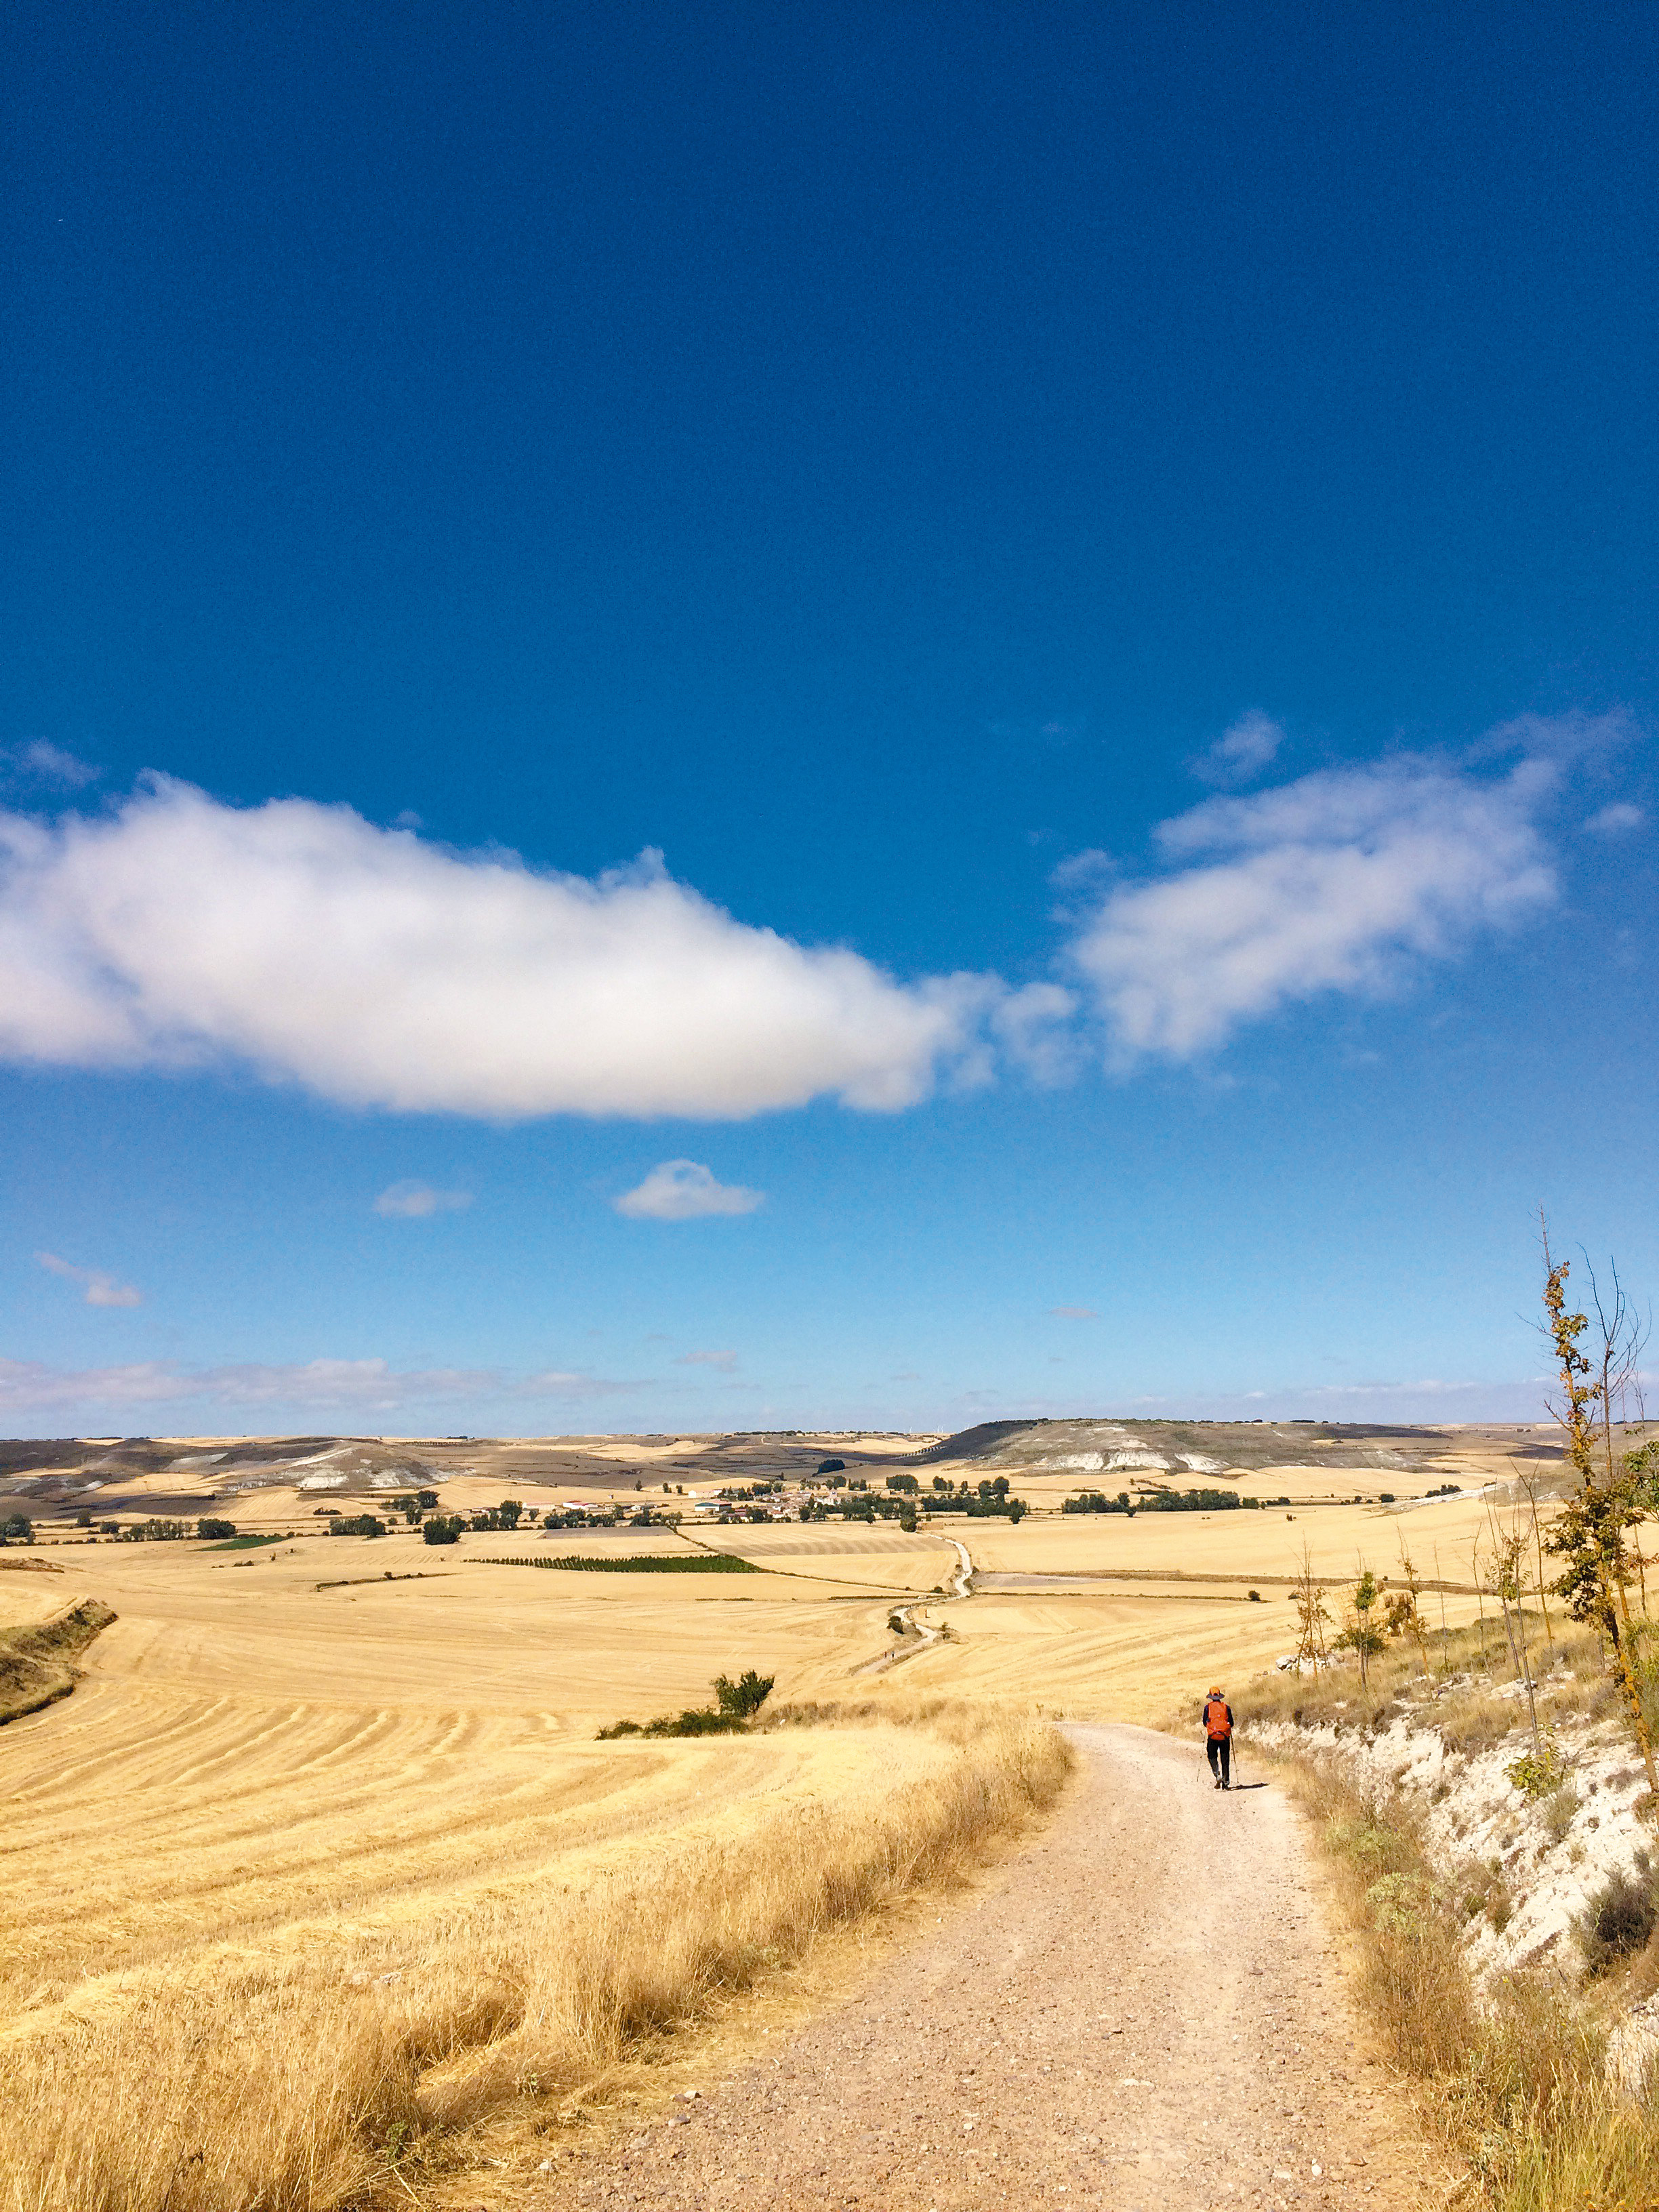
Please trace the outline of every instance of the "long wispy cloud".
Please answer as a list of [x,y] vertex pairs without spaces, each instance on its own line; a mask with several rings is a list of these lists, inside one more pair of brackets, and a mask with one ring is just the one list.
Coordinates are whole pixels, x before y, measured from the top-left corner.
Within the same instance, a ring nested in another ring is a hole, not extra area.
[[264,1408],[315,1414],[388,1414],[455,1401],[577,1401],[618,1395],[650,1386],[553,1369],[520,1376],[501,1370],[451,1367],[398,1370],[384,1359],[320,1358],[293,1364],[241,1363],[198,1368],[155,1360],[86,1369],[59,1368],[40,1361],[0,1358],[0,1413],[33,1418],[59,1411],[75,1414],[162,1407],[197,1407],[257,1413]]
[[98,1308],[134,1308],[143,1304],[143,1294],[134,1286],[124,1284],[106,1271],[75,1266],[57,1255],[43,1250],[35,1255],[39,1264],[52,1274],[81,1286],[84,1303]]

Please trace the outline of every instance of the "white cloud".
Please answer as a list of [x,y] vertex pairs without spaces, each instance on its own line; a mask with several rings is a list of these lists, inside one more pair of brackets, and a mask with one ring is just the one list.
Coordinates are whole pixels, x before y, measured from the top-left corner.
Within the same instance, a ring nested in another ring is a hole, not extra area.
[[120,1284],[113,1276],[101,1270],[79,1268],[53,1254],[43,1251],[35,1254],[40,1264],[55,1275],[82,1285],[84,1302],[91,1306],[108,1308],[135,1308],[143,1304],[142,1293],[134,1286]]
[[1271,763],[1285,739],[1285,731],[1278,722],[1260,709],[1250,709],[1236,720],[1194,765],[1196,773],[1207,781],[1227,783],[1245,781]]
[[374,1200],[374,1210],[383,1217],[400,1218],[428,1218],[440,1212],[463,1211],[473,1203],[472,1194],[462,1190],[440,1190],[417,1181],[406,1180],[392,1184]]
[[665,1162],[653,1168],[638,1186],[612,1200],[616,1211],[629,1218],[677,1221],[719,1215],[744,1215],[753,1212],[763,1203],[765,1193],[739,1186],[722,1186],[708,1166],[684,1158]]
[[728,1375],[734,1371],[738,1362],[738,1353],[732,1350],[706,1350],[693,1352],[680,1357],[674,1364],[680,1365],[696,1365],[706,1366]]
[[244,1363],[204,1368],[181,1367],[168,1362],[144,1362],[84,1370],[58,1369],[40,1362],[0,1358],[0,1416],[169,1406],[201,1407],[257,1414],[274,1408],[295,1414],[391,1414],[454,1399],[579,1399],[610,1395],[648,1386],[555,1370],[520,1378],[494,1369],[432,1368],[398,1371],[384,1360],[321,1358],[295,1364]]
[[1078,1048],[1073,1022],[1079,1004],[1074,993],[1053,984],[1033,984],[1000,1000],[990,1011],[988,1024],[1006,1060],[1040,1085],[1053,1087],[1068,1081],[1077,1070]]
[[159,776],[106,816],[45,823],[0,813],[0,1055],[82,1066],[185,1066],[227,1059],[349,1104],[509,1118],[563,1112],[732,1119],[833,1093],[856,1108],[896,1110],[927,1095],[941,1071],[972,1051],[984,1014],[1012,995],[994,977],[960,975],[902,984],[845,947],[811,948],[739,921],[668,877],[655,855],[595,880],[529,870],[510,854],[456,854],[403,830],[378,829],[346,808],[287,799],[241,811]]
[[651,1385],[635,1380],[617,1380],[597,1377],[583,1371],[547,1370],[525,1378],[513,1386],[514,1395],[523,1397],[590,1398],[629,1393]]
[[1057,1306],[1048,1310],[1050,1316],[1071,1319],[1098,1319],[1098,1313],[1094,1310],[1076,1306]]
[[1646,818],[1642,808],[1626,802],[1614,802],[1602,808],[1586,821],[1584,826],[1587,830],[1600,835],[1617,835],[1643,827]]
[[0,749],[0,766],[15,778],[70,790],[79,789],[95,780],[101,771],[46,739],[36,739],[15,747]]
[[1499,779],[1419,758],[1317,773],[1255,796],[1212,799],[1161,827],[1158,842],[1176,869],[1168,876],[1114,888],[1080,928],[1069,951],[1075,970],[1089,982],[1118,1063],[1155,1054],[1182,1060],[1220,1045],[1243,1023],[1331,991],[1380,991],[1395,978],[1407,958],[1449,956],[1480,930],[1510,927],[1554,898],[1555,881],[1531,817],[1554,781],[1547,763],[1528,760]]

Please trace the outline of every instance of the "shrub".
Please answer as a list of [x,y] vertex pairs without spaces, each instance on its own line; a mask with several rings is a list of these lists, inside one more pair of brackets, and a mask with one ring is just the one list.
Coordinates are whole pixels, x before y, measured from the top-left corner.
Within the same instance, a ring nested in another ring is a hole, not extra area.
[[9,1516],[0,1526],[0,1536],[8,1541],[21,1540],[26,1543],[33,1541],[33,1534],[32,1523],[27,1516],[19,1511]]
[[761,1677],[753,1668],[744,1671],[735,1683],[724,1675],[716,1678],[714,1685],[720,1710],[722,1713],[746,1719],[757,1712],[770,1693],[775,1677]]
[[1577,1931],[1588,1967],[1592,1975],[1605,1973],[1621,1960],[1644,1948],[1659,1922],[1659,1902],[1651,1875],[1632,1871],[1615,1874],[1601,1891],[1591,1899]]
[[346,1536],[357,1535],[372,1538],[383,1536],[386,1533],[384,1522],[374,1514],[366,1513],[349,1516],[331,1516],[329,1533],[332,1536]]
[[430,1546],[454,1544],[458,1541],[462,1529],[462,1523],[459,1516],[446,1517],[434,1516],[427,1519],[422,1525],[422,1541]]
[[228,1520],[204,1516],[197,1521],[197,1533],[198,1539],[227,1539],[234,1537],[238,1534],[235,1523]]
[[844,1459],[832,1456],[822,1460],[816,1471],[818,1475],[822,1476],[843,1471],[845,1467]]
[[1505,1770],[1512,1784],[1531,1801],[1548,1797],[1558,1792],[1565,1771],[1559,1742],[1553,1729],[1541,1730],[1535,1747],[1509,1765]]

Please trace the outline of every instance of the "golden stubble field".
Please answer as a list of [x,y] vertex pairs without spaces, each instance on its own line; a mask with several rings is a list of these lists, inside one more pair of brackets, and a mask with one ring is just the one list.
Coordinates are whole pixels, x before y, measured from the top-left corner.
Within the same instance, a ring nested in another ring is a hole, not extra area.
[[[1397,1573],[1402,1537],[1422,1575],[1467,1583],[1490,1503],[1470,1496],[1394,1511],[1376,1502],[1391,1475],[1295,1465],[1237,1479],[1245,1493],[1294,1501],[1252,1513],[1059,1516],[1077,1476],[1022,1475],[1016,1486],[1036,1509],[1022,1524],[956,1518],[907,1537],[894,1525],[772,1523],[696,1532],[763,1569],[756,1574],[588,1574],[483,1564],[483,1556],[676,1551],[686,1544],[666,1530],[474,1534],[441,1548],[404,1531],[375,1540],[323,1535],[314,1493],[267,1488],[222,1506],[245,1529],[298,1532],[294,1540],[240,1554],[195,1544],[48,1543],[32,1554],[63,1573],[0,1572],[0,1629],[93,1594],[119,1615],[93,1647],[74,1697],[0,1732],[6,1819],[0,1831],[0,2049],[41,2103],[15,2102],[11,2125],[33,2124],[118,2063],[167,2080],[184,2102],[232,2093],[198,2053],[229,2038],[278,2085],[245,2159],[313,2176],[290,2201],[321,2208],[368,2185],[372,2130],[422,2124],[447,2063],[471,2079],[496,2033],[482,1987],[534,1983],[546,1948],[574,1958],[572,1928],[650,1909],[667,1951],[702,1917],[707,1883],[775,1899],[756,1925],[795,1911],[766,1868],[817,1821],[877,1820],[964,1786],[962,1731],[892,1724],[930,1698],[1048,1715],[1152,1720],[1271,1664],[1295,1644],[1288,1589],[1305,1547],[1316,1574]],[[413,2041],[403,2120],[369,2103],[295,2149],[278,2108],[302,2104],[317,2037],[388,2033],[393,2000]],[[82,2116],[19,2212],[252,2202],[228,2167],[204,2197],[165,2170],[166,2128],[145,2170],[100,2197],[86,2145],[139,2140],[116,2103],[104,2119]],[[595,1741],[598,1725],[706,1702],[712,1677],[753,1668],[778,1678],[773,1701],[859,1707],[847,1724],[691,1741]],[[877,1671],[896,1603],[945,1634]],[[444,1484],[447,1511],[495,1503],[501,1482],[462,1476]],[[972,1596],[947,1598],[960,1542],[984,1578]],[[562,2027],[561,2051],[599,2048],[607,2033],[586,2021]],[[1472,1616],[1471,1595],[1445,1598],[1452,1626]],[[548,2018],[578,2002],[567,1990],[539,2000]],[[846,1844],[886,1867],[892,1844]],[[475,1988],[459,1961],[495,1960]]]

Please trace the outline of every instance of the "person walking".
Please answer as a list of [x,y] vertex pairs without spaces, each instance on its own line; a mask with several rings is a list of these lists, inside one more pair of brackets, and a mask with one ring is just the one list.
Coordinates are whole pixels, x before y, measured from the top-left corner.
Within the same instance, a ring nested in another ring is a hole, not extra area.
[[1215,1778],[1214,1786],[1221,1790],[1231,1789],[1231,1741],[1234,1726],[1233,1714],[1219,1687],[1212,1687],[1203,1706],[1202,1720],[1205,1729],[1209,1765]]

